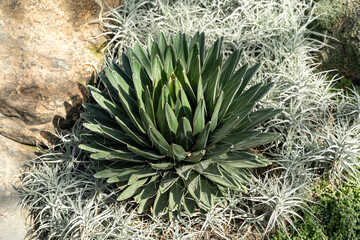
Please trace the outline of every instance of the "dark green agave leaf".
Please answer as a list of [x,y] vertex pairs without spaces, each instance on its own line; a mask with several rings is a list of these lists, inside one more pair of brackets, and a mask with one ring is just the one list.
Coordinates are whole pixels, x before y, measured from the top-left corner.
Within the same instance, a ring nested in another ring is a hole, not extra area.
[[279,134],[252,130],[256,126],[270,120],[281,111],[274,109],[264,109],[253,111],[255,106],[271,89],[274,84],[257,84],[249,88],[246,87],[260,67],[260,63],[248,68],[247,64],[239,66],[242,50],[236,49],[223,61],[222,45],[223,37],[217,40],[210,49],[206,49],[204,33],[197,33],[189,39],[182,33],[166,38],[161,32],[157,42],[149,39],[146,50],[141,44],[136,44],[134,48],[124,52],[99,74],[102,84],[100,88],[89,86],[93,103],[84,103],[85,112],[81,116],[85,121],[84,125],[90,132],[82,136],[82,143],[79,147],[89,153],[94,162],[90,167],[96,171],[95,178],[105,178],[108,183],[116,184],[121,194],[116,198],[120,201],[135,199],[138,204],[138,213],[149,211],[158,216],[162,211],[171,217],[183,211],[192,216],[199,208],[210,210],[230,188],[235,191],[245,191],[249,186],[251,177],[249,169],[267,166],[271,162],[261,155],[250,151],[250,148],[258,147],[278,139]]

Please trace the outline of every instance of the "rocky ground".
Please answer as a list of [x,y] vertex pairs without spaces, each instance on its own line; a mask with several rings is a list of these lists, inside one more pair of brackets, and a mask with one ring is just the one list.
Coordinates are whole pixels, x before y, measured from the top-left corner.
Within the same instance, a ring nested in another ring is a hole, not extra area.
[[101,33],[97,24],[87,24],[97,19],[100,12],[102,2],[98,0],[68,0],[64,1],[48,0],[1,0],[0,5],[0,167],[0,240],[23,240],[26,233],[25,213],[18,208],[16,193],[12,185],[16,183],[16,177],[22,167],[35,157],[36,147],[26,146],[47,143],[51,140],[52,134],[58,126],[66,126],[78,117],[80,106],[87,97],[87,90],[82,84],[90,79],[94,71],[99,68],[101,60],[92,50],[98,46],[101,40],[91,38]]
[[24,167],[28,162],[36,156],[35,153],[36,148],[20,144],[0,135],[0,212],[0,240],[23,240],[27,232],[26,219],[26,210],[21,210],[17,203],[19,199],[17,198],[15,189],[12,184],[16,184],[16,180],[20,169]]
[[97,25],[87,23],[97,18],[101,6],[94,0],[71,1],[23,0],[6,0],[0,2],[0,40],[1,44],[0,53],[0,70],[1,74],[0,89],[0,134],[19,142],[32,145],[49,140],[48,132],[53,132],[57,125],[66,125],[76,116],[76,112],[86,97],[86,89],[81,84],[88,79],[96,68],[99,60],[90,50],[91,45],[96,45],[96,41],[87,41],[93,36],[99,34]]

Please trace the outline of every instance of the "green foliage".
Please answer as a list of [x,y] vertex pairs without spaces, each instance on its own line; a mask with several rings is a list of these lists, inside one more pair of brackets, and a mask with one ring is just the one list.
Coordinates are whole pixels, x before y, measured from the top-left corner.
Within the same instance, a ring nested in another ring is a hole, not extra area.
[[[346,185],[337,190],[323,184],[324,185],[314,189],[314,192],[318,194],[318,202],[312,206],[313,217],[310,213],[305,213],[304,217],[304,221],[298,220],[296,226],[298,233],[294,233],[290,238],[292,240],[308,239],[311,240],[335,240],[360,239],[360,186],[356,185]],[[269,239],[276,240],[282,240],[289,239],[284,232],[278,231]]]
[[[268,171],[269,177],[264,180],[263,171],[256,171],[256,180],[246,194],[235,193],[225,197],[230,204],[224,208],[220,205],[205,214],[197,213],[190,219],[185,213],[180,216],[180,221],[169,221],[165,218],[152,220],[145,214],[138,215],[133,210],[133,201],[113,202],[120,191],[115,185],[93,177],[93,170],[86,167],[89,163],[85,153],[81,158],[73,155],[79,150],[76,145],[60,158],[58,149],[53,153],[56,157],[53,162],[43,156],[43,161],[32,164],[31,171],[23,175],[23,207],[28,209],[36,227],[33,235],[41,235],[46,231],[46,239],[210,239],[253,239],[255,234],[263,236],[268,232],[289,222],[288,218],[295,219],[299,203],[303,203],[304,186],[323,173],[324,165],[341,172],[353,163],[350,156],[359,150],[358,130],[352,127],[359,122],[359,95],[343,96],[342,91],[330,92],[331,85],[327,82],[326,73],[314,73],[313,53],[319,51],[323,43],[313,41],[309,27],[314,19],[311,14],[305,15],[306,11],[312,13],[311,1],[291,0],[250,1],[246,0],[210,0],[192,1],[186,0],[166,1],[133,0],[135,1],[123,1],[121,6],[101,15],[105,34],[111,37],[107,51],[118,53],[140,41],[145,47],[147,35],[158,36],[161,31],[167,34],[183,31],[189,36],[198,31],[205,31],[208,44],[215,42],[219,36],[224,36],[223,50],[227,53],[233,50],[234,46],[241,46],[244,50],[241,63],[264,63],[252,81],[254,85],[266,76],[267,81],[277,82],[269,95],[257,105],[263,108],[274,107],[284,109],[284,113],[262,124],[261,128],[268,132],[274,131],[282,133],[282,139],[275,144],[268,145],[265,154],[277,161],[276,170]],[[69,144],[67,137],[63,143]],[[260,110],[257,114],[267,113]],[[339,158],[338,151],[342,152]]]
[[209,50],[205,50],[205,35],[199,32],[190,40],[180,33],[175,37],[166,38],[161,34],[157,43],[149,40],[147,50],[138,45],[128,51],[128,55],[122,54],[122,68],[114,62],[99,75],[107,91],[102,91],[89,85],[89,91],[97,104],[84,103],[87,113],[81,116],[88,122],[84,124],[92,133],[83,136],[87,143],[80,145],[81,149],[91,152],[91,157],[98,162],[90,167],[96,170],[95,178],[106,178],[109,183],[116,183],[122,191],[118,198],[120,201],[133,198],[139,203],[138,212],[141,213],[151,206],[154,215],[164,212],[177,213],[184,208],[189,214],[194,214],[196,205],[200,208],[211,209],[227,189],[246,191],[246,187],[249,183],[249,169],[267,166],[270,162],[260,155],[247,149],[274,141],[278,135],[274,133],[264,133],[250,128],[270,118],[280,111],[272,109],[260,116],[251,112],[254,106],[271,88],[272,84],[258,84],[246,90],[245,88],[258,69],[260,64],[248,68],[247,64],[237,69],[242,50],[235,50],[223,64],[222,46],[223,38],[218,39]]
[[332,47],[323,49],[320,57],[323,69],[335,69],[342,75],[349,79],[354,80],[359,84],[360,82],[360,36],[360,2],[352,0],[319,0],[317,4],[316,14],[320,15],[318,22],[318,26],[316,30],[327,34],[331,37],[337,40],[331,39],[330,38],[328,44]]
[[[336,90],[334,91],[340,90],[344,90],[345,93],[350,93],[350,94],[354,92],[355,91],[359,93],[360,91],[360,86],[358,85],[354,85],[353,81],[350,79],[344,77],[337,81],[336,81],[333,87]],[[328,79],[331,81],[335,76],[329,73],[328,74]]]

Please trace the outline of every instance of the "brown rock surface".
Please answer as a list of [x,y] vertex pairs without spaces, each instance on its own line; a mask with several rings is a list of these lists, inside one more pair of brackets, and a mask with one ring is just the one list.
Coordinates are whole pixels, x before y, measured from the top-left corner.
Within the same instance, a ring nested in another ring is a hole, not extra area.
[[3,240],[7,239],[12,240],[23,240],[27,232],[27,224],[26,217],[27,213],[19,207],[17,203],[19,200],[12,184],[16,185],[16,181],[20,169],[23,166],[36,156],[35,154],[36,148],[25,146],[4,137],[0,135],[0,212],[0,239]]
[[86,24],[98,17],[100,6],[95,0],[68,0],[64,1],[50,0],[1,0],[0,5],[0,134],[19,142],[33,145],[42,141],[46,141],[47,132],[54,132],[55,126],[67,124],[75,117],[80,105],[86,97],[86,89],[78,82],[85,82],[90,77],[100,60],[91,51],[89,46],[98,44],[98,42],[89,42],[90,38],[99,34],[98,24]]

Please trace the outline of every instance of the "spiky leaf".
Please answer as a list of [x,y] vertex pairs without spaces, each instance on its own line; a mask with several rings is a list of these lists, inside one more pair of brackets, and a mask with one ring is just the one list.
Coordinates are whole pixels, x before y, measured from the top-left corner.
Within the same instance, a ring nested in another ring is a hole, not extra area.
[[[280,111],[271,109],[252,110],[258,101],[271,89],[272,84],[259,83],[247,89],[247,85],[261,65],[237,67],[243,50],[236,50],[223,62],[222,46],[223,38],[218,39],[208,51],[206,47],[204,33],[196,33],[189,41],[184,34],[180,33],[175,37],[166,38],[161,33],[156,43],[149,37],[146,50],[139,44],[121,55],[121,59],[115,59],[99,74],[103,91],[94,87],[88,87],[95,104],[85,103],[86,112],[81,115],[86,122],[84,126],[92,133],[83,134],[81,149],[90,152],[90,157],[96,160],[90,167],[96,171],[95,177],[107,179],[108,183],[116,183],[120,193],[118,200],[133,198],[139,203],[138,212],[141,213],[150,208],[155,216],[168,210],[170,218],[178,212],[184,210],[191,215],[199,208],[210,209],[218,202],[227,188],[239,191],[246,191],[246,186],[251,184],[251,172],[247,169],[265,166],[271,163],[262,156],[247,149],[270,143],[279,136],[275,133],[263,133],[252,128],[268,120]],[[122,62],[122,67],[115,63]]]

